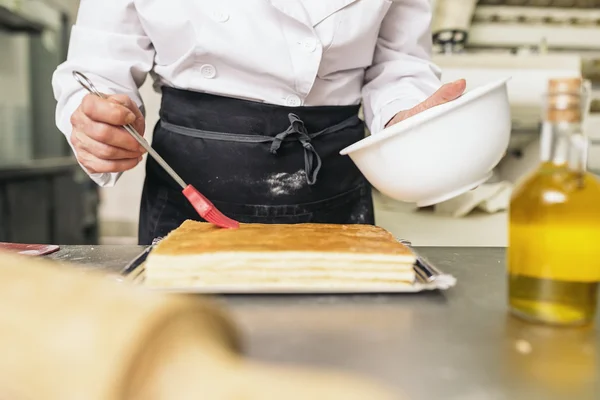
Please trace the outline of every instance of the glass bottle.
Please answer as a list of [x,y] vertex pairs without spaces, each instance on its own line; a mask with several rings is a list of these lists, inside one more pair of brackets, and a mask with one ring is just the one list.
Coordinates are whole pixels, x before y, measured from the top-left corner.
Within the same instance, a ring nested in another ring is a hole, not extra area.
[[580,78],[562,78],[549,81],[541,140],[541,163],[535,171],[520,182],[514,190],[511,200],[509,218],[509,245],[507,257],[509,278],[509,306],[514,315],[533,321],[561,325],[575,325],[586,324],[594,318],[597,305],[598,282],[600,278],[600,181],[586,170],[587,156],[587,143],[582,130],[582,116],[588,103],[589,90],[585,92]]

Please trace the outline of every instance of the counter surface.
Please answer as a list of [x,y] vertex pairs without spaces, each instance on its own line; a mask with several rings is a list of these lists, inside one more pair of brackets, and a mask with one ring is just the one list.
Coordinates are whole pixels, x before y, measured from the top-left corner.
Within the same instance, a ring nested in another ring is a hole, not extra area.
[[[590,400],[600,398],[599,323],[587,328],[563,329],[527,324],[507,315],[504,248],[419,248],[419,252],[444,271],[454,274],[458,281],[457,286],[448,291],[398,295],[226,296],[219,298],[235,316],[244,334],[247,355],[262,360],[338,368],[361,373],[379,380],[415,400],[501,400],[567,399]],[[65,246],[51,258],[116,273],[143,249],[135,246]]]

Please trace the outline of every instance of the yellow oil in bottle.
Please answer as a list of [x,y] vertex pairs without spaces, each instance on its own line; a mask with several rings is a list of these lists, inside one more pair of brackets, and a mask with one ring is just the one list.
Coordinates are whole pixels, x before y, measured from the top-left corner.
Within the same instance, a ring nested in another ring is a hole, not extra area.
[[546,162],[513,193],[510,210],[508,262],[509,270],[509,304],[514,313],[525,318],[554,324],[585,324],[594,317],[597,303],[597,288],[600,277],[600,183],[596,177],[588,173],[581,175],[572,171],[565,165],[556,165],[550,162]]
[[574,146],[573,138],[581,135],[580,95],[578,91],[581,80],[568,79],[551,81],[548,91],[556,97],[549,97],[547,117],[542,134],[542,163],[537,170],[516,187],[511,199],[509,223],[509,245],[507,256],[509,279],[509,307],[515,315],[530,320],[559,325],[576,325],[589,323],[596,314],[598,285],[600,278],[600,181],[593,175],[585,171],[585,157],[581,148]]

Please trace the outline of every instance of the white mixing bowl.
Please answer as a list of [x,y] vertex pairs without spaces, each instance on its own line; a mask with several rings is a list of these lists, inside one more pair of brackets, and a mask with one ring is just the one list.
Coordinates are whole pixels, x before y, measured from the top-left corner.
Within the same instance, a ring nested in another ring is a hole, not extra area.
[[511,130],[511,118],[506,85],[508,78],[470,90],[454,101],[434,107],[362,140],[342,150],[340,154],[349,156],[372,185],[382,193],[396,200],[415,203],[421,208],[442,202],[471,190],[489,179],[495,166],[499,163],[508,147]]

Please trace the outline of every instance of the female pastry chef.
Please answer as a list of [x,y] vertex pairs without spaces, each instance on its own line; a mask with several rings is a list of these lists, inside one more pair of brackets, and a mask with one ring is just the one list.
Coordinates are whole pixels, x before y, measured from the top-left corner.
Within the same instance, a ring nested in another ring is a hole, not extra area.
[[[140,133],[145,129],[143,106],[138,90],[150,72],[162,95],[160,121],[154,130],[153,146],[180,175],[210,199],[225,214],[242,222],[271,223],[375,223],[370,187],[348,156],[339,156],[340,150],[364,137],[364,125],[358,116],[362,99],[366,126],[374,133],[423,110],[459,97],[465,89],[464,80],[441,86],[438,70],[431,61],[430,0],[179,0],[161,1],[139,0],[82,0],[71,38],[68,60],[55,71],[53,83],[57,105],[57,124],[70,143],[82,167],[101,187],[114,185],[121,173],[139,164],[144,153],[137,142],[118,126],[132,122]],[[152,159],[148,159],[141,203],[139,242],[144,245],[176,228],[183,220],[200,218],[171,179]],[[87,94],[71,76],[74,69],[84,73],[111,98],[104,100]]]

